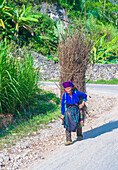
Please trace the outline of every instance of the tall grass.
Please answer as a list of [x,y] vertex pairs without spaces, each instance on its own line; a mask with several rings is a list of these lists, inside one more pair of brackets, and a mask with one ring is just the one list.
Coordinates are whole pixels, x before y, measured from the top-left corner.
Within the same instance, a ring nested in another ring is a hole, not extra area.
[[37,93],[36,92],[38,84],[39,75],[38,70],[35,70],[34,67],[34,61],[32,56],[28,52],[24,52],[22,55],[18,52],[13,54],[13,45],[6,45],[2,42],[1,44],[0,42],[0,112],[4,114],[8,114],[8,113],[16,115],[19,114],[19,110],[21,111],[25,109],[25,108],[29,103],[33,95]]

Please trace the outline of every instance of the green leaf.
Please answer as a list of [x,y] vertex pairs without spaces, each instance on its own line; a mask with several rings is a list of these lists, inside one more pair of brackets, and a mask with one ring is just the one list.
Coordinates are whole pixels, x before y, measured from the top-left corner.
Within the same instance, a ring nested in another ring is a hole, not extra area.
[[41,15],[29,15],[28,17],[35,18],[39,18],[43,16]]
[[4,23],[2,19],[0,19],[1,25],[5,30],[5,26]]
[[11,17],[12,19],[13,15],[12,14],[8,12],[5,12],[3,13]]
[[20,20],[27,21],[39,22],[38,21],[38,19],[27,17],[21,17]]
[[118,40],[118,37],[116,37],[110,42],[109,42],[107,46],[110,47]]
[[25,11],[24,15],[26,15],[32,7],[33,6],[29,6]]
[[24,17],[23,16],[25,12],[25,5],[23,4],[20,11],[20,17]]
[[2,8],[4,3],[5,3],[5,0],[0,0],[0,8]]

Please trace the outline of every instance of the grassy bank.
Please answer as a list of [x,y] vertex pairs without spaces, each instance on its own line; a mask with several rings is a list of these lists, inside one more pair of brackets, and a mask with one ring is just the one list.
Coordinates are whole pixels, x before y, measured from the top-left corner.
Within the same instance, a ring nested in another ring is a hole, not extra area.
[[114,79],[112,80],[106,81],[102,79],[100,80],[94,81],[92,81],[88,80],[90,81],[86,80],[87,83],[94,84],[118,84],[118,79]]
[[27,136],[31,136],[39,134],[39,130],[42,128],[43,128],[50,122],[57,119],[58,115],[60,115],[60,109],[59,102],[59,98],[57,98],[55,94],[48,92],[44,92],[43,90],[41,95],[40,93],[37,97],[38,97],[38,100],[32,103],[29,108],[28,108],[26,113],[23,114],[26,116],[22,117],[24,116],[17,118],[19,117],[14,118],[14,122],[13,122],[6,127],[0,129],[0,147],[1,149],[7,147],[5,148],[12,146],[13,144],[14,146],[16,142]]

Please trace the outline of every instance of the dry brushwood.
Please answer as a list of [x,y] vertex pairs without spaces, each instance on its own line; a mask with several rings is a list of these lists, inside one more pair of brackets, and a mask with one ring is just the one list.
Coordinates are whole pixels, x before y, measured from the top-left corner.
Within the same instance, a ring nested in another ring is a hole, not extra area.
[[63,82],[68,81],[72,81],[75,86],[77,89],[78,90],[82,92],[86,92],[85,81],[85,74],[89,60],[89,55],[92,47],[92,43],[89,41],[87,36],[85,32],[81,29],[81,31],[75,30],[72,34],[72,32],[67,34],[60,42],[59,45],[59,56],[60,74],[60,83],[59,81],[60,87],[60,97],[61,99],[64,92],[62,85]]

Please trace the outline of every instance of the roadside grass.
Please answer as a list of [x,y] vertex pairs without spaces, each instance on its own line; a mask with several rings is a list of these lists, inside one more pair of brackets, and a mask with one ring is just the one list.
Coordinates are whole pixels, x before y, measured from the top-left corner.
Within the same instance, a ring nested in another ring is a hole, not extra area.
[[51,122],[52,120],[56,120],[59,114],[60,116],[61,112],[60,105],[60,100],[54,93],[46,92],[43,90],[39,90],[42,92],[36,96],[35,97],[36,100],[33,102],[32,100],[32,105],[31,105],[27,108],[26,113],[24,113],[24,116],[20,117],[20,115],[23,115],[19,113],[19,116],[14,118],[14,122],[10,124],[2,129],[0,129],[0,149],[7,148],[16,144],[16,142],[28,136],[28,137],[36,135],[37,135],[41,132],[39,131],[41,128],[45,128],[47,124]]
[[59,82],[59,80],[42,80],[40,81],[47,82]]
[[[88,80],[84,81],[89,84],[118,84],[118,79],[114,79],[107,81],[106,81],[102,79],[95,81]],[[57,80],[46,80],[44,81],[56,82],[60,82]]]
[[114,79],[107,81],[106,81],[102,79],[100,80],[94,81],[90,81],[86,80],[87,83],[90,84],[118,84],[118,79]]

